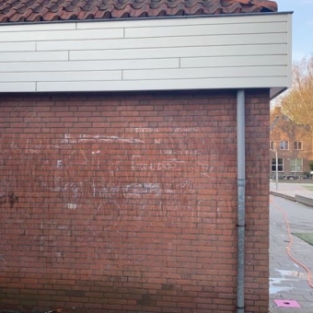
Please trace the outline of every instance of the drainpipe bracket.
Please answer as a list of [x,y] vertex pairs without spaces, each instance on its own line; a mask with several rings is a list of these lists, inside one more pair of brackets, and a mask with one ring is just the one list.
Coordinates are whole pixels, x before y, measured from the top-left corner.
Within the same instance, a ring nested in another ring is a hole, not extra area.
[[242,225],[236,224],[236,227],[240,228],[238,227],[246,228],[247,225],[246,224]]
[[245,187],[246,185],[246,179],[237,179],[237,183],[239,187],[240,186]]
[[246,307],[244,306],[245,307],[241,307],[237,306],[237,308],[236,306],[237,310],[245,310]]

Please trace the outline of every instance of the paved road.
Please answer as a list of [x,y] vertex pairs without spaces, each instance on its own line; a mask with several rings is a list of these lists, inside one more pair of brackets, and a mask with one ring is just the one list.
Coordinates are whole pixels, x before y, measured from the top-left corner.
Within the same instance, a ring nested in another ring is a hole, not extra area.
[[[286,247],[289,243],[289,238],[286,225],[284,220],[284,216],[281,210],[285,213],[290,225],[291,233],[296,232],[308,232],[313,233],[313,209],[298,203],[292,202],[275,196],[271,196],[270,211],[270,300],[269,313],[313,313],[313,290],[309,285],[307,281],[307,274],[302,268],[289,258],[286,252]],[[293,243],[291,250],[292,255],[310,269],[313,274],[313,246],[292,235]],[[273,300],[296,300],[300,304],[301,308],[278,308]]]

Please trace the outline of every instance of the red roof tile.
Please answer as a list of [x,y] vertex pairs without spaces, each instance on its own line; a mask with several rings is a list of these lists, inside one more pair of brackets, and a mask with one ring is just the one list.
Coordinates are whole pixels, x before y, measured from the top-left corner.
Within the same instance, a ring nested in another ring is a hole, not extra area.
[[216,14],[252,13],[261,12],[272,12],[277,11],[277,4],[275,1],[263,0],[0,0],[0,23],[11,22],[28,22],[41,21],[64,20],[110,19],[115,18],[149,17],[166,16],[172,16],[193,15]]

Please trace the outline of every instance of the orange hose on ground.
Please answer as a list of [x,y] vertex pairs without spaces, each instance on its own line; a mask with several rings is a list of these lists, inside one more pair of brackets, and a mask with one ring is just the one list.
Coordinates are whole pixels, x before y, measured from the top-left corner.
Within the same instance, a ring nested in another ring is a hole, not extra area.
[[283,214],[284,220],[286,225],[289,238],[289,244],[286,248],[287,255],[289,256],[291,260],[300,266],[307,272],[308,278],[308,282],[309,286],[313,289],[313,284],[311,278],[312,275],[310,269],[302,263],[292,256],[291,252],[291,248],[293,243],[292,233],[291,235],[290,226],[288,220],[287,214],[286,213],[280,206],[276,204],[271,200],[270,201],[276,209],[277,209]]

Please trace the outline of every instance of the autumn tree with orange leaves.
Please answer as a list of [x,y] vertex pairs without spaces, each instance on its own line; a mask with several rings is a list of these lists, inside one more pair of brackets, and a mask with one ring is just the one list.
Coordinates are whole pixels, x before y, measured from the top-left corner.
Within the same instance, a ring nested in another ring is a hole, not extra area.
[[313,148],[313,55],[309,58],[305,58],[299,63],[294,65],[293,69],[292,86],[289,90],[284,93],[280,99],[279,104],[281,108],[282,113],[288,117],[296,125],[306,127],[309,132],[311,136],[312,144],[312,150]]

